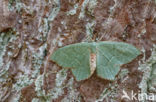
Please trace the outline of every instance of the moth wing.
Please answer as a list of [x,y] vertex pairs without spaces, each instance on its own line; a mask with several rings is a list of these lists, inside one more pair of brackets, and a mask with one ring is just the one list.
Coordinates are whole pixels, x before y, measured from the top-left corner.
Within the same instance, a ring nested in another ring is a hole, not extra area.
[[51,60],[55,62],[60,66],[64,68],[70,68],[77,81],[83,80],[89,78],[90,76],[90,65],[89,61],[90,53],[90,44],[88,43],[77,43],[79,44],[74,44],[66,46],[62,48],[60,48],[53,53],[51,57]]
[[140,54],[140,51],[138,49],[131,45],[126,43],[118,42],[111,42],[108,41],[104,42],[99,42],[97,45],[97,67],[96,71],[98,76],[105,79],[110,80],[114,80],[116,75],[117,75],[120,69],[120,66],[123,64],[125,64],[131,61],[135,58]]

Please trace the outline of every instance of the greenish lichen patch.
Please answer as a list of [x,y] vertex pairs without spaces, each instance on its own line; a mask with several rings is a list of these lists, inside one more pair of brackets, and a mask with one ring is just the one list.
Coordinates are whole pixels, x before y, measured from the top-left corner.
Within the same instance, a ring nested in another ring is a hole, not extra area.
[[97,4],[97,0],[84,0],[82,4],[81,11],[79,15],[79,19],[81,19],[85,17],[85,12],[86,14],[85,10],[87,6],[88,10],[92,16],[92,14],[94,9]]
[[69,79],[67,85],[66,85],[68,92],[68,94],[63,98],[61,102],[76,102],[74,101],[78,102],[81,102],[82,98],[81,100],[81,96],[79,92],[76,88],[73,87],[76,86],[74,83],[73,77]]
[[116,81],[115,83],[109,84],[109,86],[103,90],[103,91],[100,96],[95,102],[104,102],[102,101],[106,100],[106,102],[110,102],[110,101],[107,100],[111,99],[111,102],[115,102],[116,102],[115,96],[116,97],[118,95],[117,92],[119,88],[117,87],[119,87]]
[[81,11],[79,17],[79,19],[81,19],[85,17],[85,9],[89,1],[90,0],[84,0],[83,5],[82,3]]
[[58,0],[54,0],[53,4],[54,3],[53,5],[55,6],[52,8],[51,7],[51,12],[49,14],[48,18],[43,18],[43,23],[39,28],[39,30],[38,30],[40,34],[39,35],[38,37],[37,35],[37,39],[41,41],[46,41],[47,39],[48,34],[51,26],[50,23],[51,22],[53,21],[58,14],[60,10],[60,1]]
[[10,66],[10,62],[8,62],[8,64],[4,66],[3,64],[4,67],[0,67],[4,69],[0,69],[0,81],[1,83],[5,83],[8,79],[7,80],[8,76],[8,71]]
[[9,2],[8,7],[10,11],[13,11],[15,8],[19,13],[20,11],[23,6],[23,5],[20,0],[9,0]]
[[13,88],[15,91],[19,91],[26,86],[27,86],[33,83],[33,79],[29,79],[29,76],[27,75],[21,75],[20,74],[19,79],[17,79],[15,84],[13,84]]
[[10,11],[16,10],[18,13],[21,13],[21,11],[23,8],[25,12],[29,14],[33,14],[34,9],[36,9],[35,6],[30,6],[26,5],[20,0],[9,0],[9,2],[8,7]]
[[6,49],[7,46],[9,42],[11,42],[16,39],[16,35],[14,34],[12,30],[11,30],[7,32],[2,32],[0,35],[0,66],[4,65],[3,64],[3,56],[5,55]]
[[[140,69],[143,73],[142,81],[140,82],[139,87],[141,89],[141,93],[147,93],[147,94],[151,92],[154,92],[155,94],[156,90],[156,81],[155,79],[156,73],[155,69],[156,71],[156,45],[154,45],[153,48],[151,56],[148,60],[144,61],[143,61],[142,65],[140,62],[139,71]],[[145,99],[142,101],[146,101]]]
[[51,94],[51,98],[54,99],[55,99],[64,94],[65,82],[67,78],[67,70],[65,69],[60,70],[58,73],[57,71],[55,82],[55,86],[52,90],[51,89],[49,93]]
[[[153,65],[152,63],[152,70],[150,76],[150,78],[148,82],[149,84],[148,88],[150,92],[152,92],[156,93],[156,61]],[[155,58],[155,60],[156,60],[156,59]]]
[[40,35],[38,36],[37,37],[38,40],[42,41],[46,41],[47,40],[47,36],[50,29],[49,23],[47,18],[44,18],[43,20],[43,24],[39,27],[39,31]]
[[88,10],[92,16],[95,6],[96,8],[97,2],[97,0],[91,0],[89,1]]
[[[8,97],[3,97],[5,96],[3,95],[7,96],[7,94],[10,94],[5,90],[9,90],[10,86],[9,87],[8,83],[10,80],[9,76],[8,75],[8,71],[10,67],[11,61],[11,56],[10,58],[7,52],[7,47],[12,47],[8,45],[10,44],[8,43],[12,43],[15,39],[16,41],[16,33],[14,33],[14,30],[8,30],[10,31],[0,33],[0,84],[1,82],[0,87],[0,92],[2,92],[0,96],[1,101],[2,100],[6,100],[4,99]],[[6,60],[8,60],[7,64],[5,63],[4,62],[4,56],[5,56],[8,55],[8,59]]]
[[12,10],[12,7],[15,2],[15,0],[9,0],[9,2],[8,6],[9,10]]
[[32,67],[33,67],[32,78],[35,78],[38,74],[39,76],[40,69],[43,63],[44,57],[45,59],[46,52],[47,44],[42,45],[39,49],[38,52],[33,52],[32,56],[33,54]]
[[14,41],[15,39],[16,41],[16,36],[11,29],[10,31],[6,32],[2,32],[0,35],[0,81],[2,76],[4,76],[2,75],[7,76],[5,75],[9,68],[10,63],[9,61],[7,65],[4,65],[3,58],[6,54],[7,50],[6,52],[7,49],[6,49],[9,43]]
[[35,82],[35,91],[37,92],[37,96],[41,97],[39,96],[45,96],[45,90],[42,89],[42,87],[44,84],[43,79],[44,81],[44,75],[38,75],[38,76]]
[[33,98],[32,101],[33,102],[39,102],[41,101],[37,98]]
[[55,82],[55,87],[52,89],[47,92],[49,93],[45,93],[45,90],[42,88],[44,80],[44,73],[43,75],[39,75],[36,80],[35,83],[35,90],[37,94],[38,98],[39,97],[38,99],[34,99],[34,101],[39,100],[42,102],[42,101],[47,102],[52,102],[50,101],[58,98],[58,97],[64,94],[64,89],[66,86],[65,82],[67,77],[67,70],[62,69],[62,71],[61,69],[58,73],[57,71]]
[[77,11],[78,5],[79,4],[76,4],[75,3],[74,8],[67,12],[67,15],[75,15]]
[[89,41],[93,38],[94,34],[93,36],[94,27],[96,22],[94,21],[87,23],[86,26],[86,33],[88,38],[86,39]]
[[44,81],[44,74],[40,75],[38,75],[37,79],[35,81],[35,90],[38,98],[33,99],[32,101],[46,102],[51,102],[51,97],[49,93],[46,94],[45,90],[43,89]]
[[54,6],[51,10],[51,12],[48,18],[48,21],[53,21],[58,14],[60,10],[60,0],[54,0]]
[[17,96],[13,97],[12,102],[20,102],[21,94],[21,92],[17,92],[15,95]]

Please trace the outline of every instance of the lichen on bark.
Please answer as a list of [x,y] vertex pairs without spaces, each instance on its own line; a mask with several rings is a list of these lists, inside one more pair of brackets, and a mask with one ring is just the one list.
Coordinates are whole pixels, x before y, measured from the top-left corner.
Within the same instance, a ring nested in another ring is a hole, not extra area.
[[[0,49],[0,101],[4,102],[41,102],[52,101],[56,102],[67,101],[94,102],[99,100],[111,102],[112,101],[117,102],[124,101],[126,100],[121,99],[123,89],[127,92],[131,92],[132,89],[136,92],[140,91],[145,92],[155,92],[155,61],[154,53],[155,53],[153,44],[156,44],[156,5],[155,0],[0,0]],[[88,42],[92,40],[101,41],[116,41],[125,42],[133,45],[140,49],[144,49],[145,53],[126,65],[121,66],[121,71],[116,77],[116,82],[110,82],[110,81],[98,78],[95,73],[91,78],[81,82],[77,82],[69,70],[63,70],[55,63],[49,60],[49,56],[57,49],[64,46],[85,41]],[[143,68],[142,70],[138,70],[138,67]],[[138,64],[139,60],[141,64]]]
[[[151,56],[148,60],[144,60],[143,58],[143,63],[141,64],[140,62],[139,71],[140,69],[143,73],[142,81],[141,81],[139,86],[141,90],[141,93],[147,93],[147,94],[151,93],[155,93],[156,91],[156,81],[155,79],[156,73],[155,69],[156,71],[156,45],[153,45],[153,49],[151,50],[152,52]],[[144,100],[141,101],[146,102],[145,96],[144,99]]]

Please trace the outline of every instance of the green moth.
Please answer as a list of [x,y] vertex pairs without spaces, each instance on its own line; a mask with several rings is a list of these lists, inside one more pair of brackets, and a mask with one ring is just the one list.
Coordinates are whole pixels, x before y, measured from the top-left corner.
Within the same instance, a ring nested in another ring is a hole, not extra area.
[[55,62],[60,66],[64,68],[70,68],[77,81],[85,80],[86,79],[90,77],[95,71],[96,70],[97,75],[102,78],[109,80],[114,80],[120,69],[121,64],[125,64],[131,61],[135,58],[141,53],[138,49],[131,45],[126,43],[120,42],[102,41],[104,42],[90,42],[92,43],[85,42],[81,43],[73,44],[60,48],[54,52],[51,56],[51,60]]

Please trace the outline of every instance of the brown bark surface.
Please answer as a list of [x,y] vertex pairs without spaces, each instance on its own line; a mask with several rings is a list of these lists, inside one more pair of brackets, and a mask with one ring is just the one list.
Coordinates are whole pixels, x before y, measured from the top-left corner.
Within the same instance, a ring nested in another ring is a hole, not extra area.
[[[143,72],[137,69],[140,65],[139,62],[143,63],[142,59],[147,60],[151,55],[151,50],[156,42],[156,2],[153,0],[1,0],[0,3],[0,64],[0,102],[33,102],[57,102],[127,102],[132,102],[125,99],[121,99],[123,89],[130,94],[132,89],[136,93],[140,91],[139,84],[143,77]],[[122,66],[120,71],[125,70],[129,71],[124,75],[118,75],[116,81],[111,82],[111,81],[98,78],[95,72],[92,77],[86,80],[79,82],[76,81],[70,71],[71,70],[64,70],[50,60],[50,56],[56,49],[67,45],[84,41],[90,41],[91,37],[99,41],[116,41],[125,42],[133,45],[140,49],[143,53],[130,63]],[[98,100],[106,88],[109,95],[99,101]],[[134,100],[134,102],[138,102],[138,100]]]

